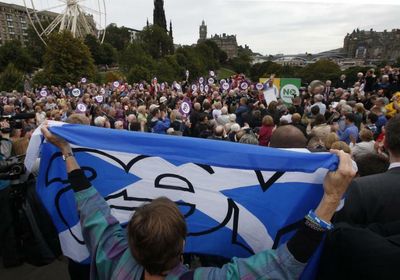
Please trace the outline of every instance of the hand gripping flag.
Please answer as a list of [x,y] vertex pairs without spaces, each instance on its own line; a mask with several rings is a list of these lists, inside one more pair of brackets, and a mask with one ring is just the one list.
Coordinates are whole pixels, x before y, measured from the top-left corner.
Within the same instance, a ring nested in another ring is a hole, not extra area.
[[[50,126],[50,131],[71,143],[78,162],[93,185],[110,205],[112,213],[123,225],[127,223],[137,207],[158,197],[165,196],[176,202],[186,219],[188,227],[188,235],[185,251],[189,253],[197,253],[215,255],[226,257],[246,257],[266,249],[275,248],[289,239],[309,210],[316,208],[323,194],[322,184],[326,173],[337,168],[338,161],[337,157],[328,153],[315,154],[268,148],[228,142],[131,132],[52,122]],[[64,254],[78,262],[87,262],[90,258],[83,239],[73,194],[67,179],[67,175],[60,151],[52,145],[43,141],[39,128],[32,137],[26,159],[26,165],[29,170],[40,152],[40,170],[37,183],[37,192],[46,208],[50,214],[58,232]]]

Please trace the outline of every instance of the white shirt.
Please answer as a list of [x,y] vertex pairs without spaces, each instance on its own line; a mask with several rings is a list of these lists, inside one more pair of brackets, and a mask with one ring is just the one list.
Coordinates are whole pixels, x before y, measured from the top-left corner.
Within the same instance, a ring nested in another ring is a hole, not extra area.
[[400,167],[400,162],[394,162],[396,163],[391,163],[389,167],[389,170]]

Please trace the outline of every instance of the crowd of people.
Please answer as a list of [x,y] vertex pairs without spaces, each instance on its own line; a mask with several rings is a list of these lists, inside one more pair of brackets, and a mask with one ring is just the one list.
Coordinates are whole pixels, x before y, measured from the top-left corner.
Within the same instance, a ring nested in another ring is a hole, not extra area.
[[[330,81],[313,81],[289,102],[284,102],[277,90],[274,101],[266,101],[265,90],[274,83],[274,75],[264,84],[254,83],[241,74],[220,81],[213,75],[192,82],[158,83],[157,79],[130,85],[121,81],[100,85],[89,83],[84,79],[74,84],[69,83],[64,86],[39,87],[27,88],[24,93],[14,92],[2,95],[1,115],[32,114],[36,117],[22,121],[20,126],[12,125],[4,119],[1,123],[2,131],[2,141],[1,150],[3,158],[25,154],[32,131],[47,120],[52,120],[108,128],[148,133],[167,134],[173,137],[193,137],[281,148],[304,148],[314,152],[337,150],[343,151],[356,162],[358,168],[357,177],[350,185],[345,206],[333,217],[333,222],[342,222],[327,239],[327,248],[322,259],[320,275],[321,279],[360,278],[367,279],[378,275],[385,267],[385,275],[393,279],[394,272],[399,272],[395,264],[400,260],[399,226],[400,218],[400,192],[397,181],[400,177],[400,75],[399,70],[388,66],[380,70],[378,77],[373,69],[363,73],[358,73],[356,82],[351,86],[343,75],[335,85]],[[302,254],[297,251],[300,246],[298,239],[296,245],[289,243],[296,252],[295,257],[301,258]],[[174,266],[161,267],[163,270],[156,270],[158,276]],[[73,161],[70,172],[80,169]],[[88,187],[84,178],[76,184]],[[47,138],[59,144],[46,130]],[[168,202],[160,201],[160,205],[168,206]],[[150,264],[150,275],[144,274],[149,280],[152,273]],[[358,257],[356,262],[352,258],[353,253]],[[389,264],[393,264],[392,270],[387,269]],[[209,276],[216,271],[207,271]],[[60,147],[67,149],[64,143]]]

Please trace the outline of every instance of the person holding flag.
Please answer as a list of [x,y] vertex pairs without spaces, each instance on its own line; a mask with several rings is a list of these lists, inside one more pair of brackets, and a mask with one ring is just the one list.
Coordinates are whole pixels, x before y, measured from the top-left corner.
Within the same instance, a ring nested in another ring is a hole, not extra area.
[[232,262],[220,268],[199,268],[191,272],[181,263],[187,232],[187,227],[183,216],[174,202],[166,198],[159,198],[138,208],[127,225],[127,236],[116,218],[112,216],[109,206],[85,176],[84,172],[76,161],[70,145],[63,139],[51,133],[46,124],[40,129],[47,141],[60,149],[64,159],[70,183],[74,192],[85,241],[91,253],[91,279],[143,279],[147,280],[162,279],[298,279],[303,271],[307,263],[322,239],[325,232],[334,228],[330,222],[342,198],[355,174],[350,156],[341,151],[332,151],[340,160],[338,168],[335,172],[329,172],[326,176],[324,182],[324,194],[317,209],[306,216],[301,227],[289,241],[276,250],[267,250],[244,259],[234,258]]

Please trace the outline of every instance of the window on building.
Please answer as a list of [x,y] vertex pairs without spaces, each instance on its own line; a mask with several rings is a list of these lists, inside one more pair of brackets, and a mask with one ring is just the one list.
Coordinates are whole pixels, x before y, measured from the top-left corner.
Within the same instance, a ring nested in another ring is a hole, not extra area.
[[9,34],[15,34],[14,29],[15,28],[9,27],[8,30]]
[[7,21],[12,21],[13,20],[12,15],[8,14],[6,14],[6,17]]
[[13,27],[13,23],[9,21],[7,23],[8,27]]

